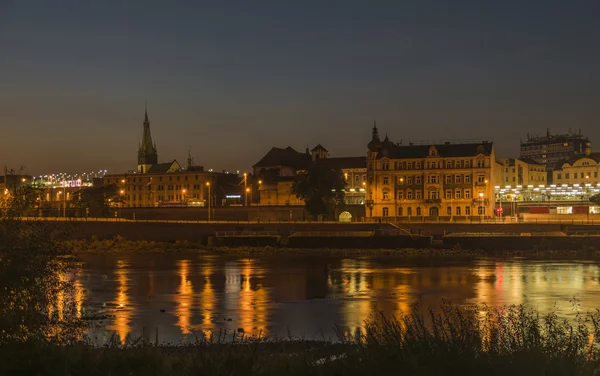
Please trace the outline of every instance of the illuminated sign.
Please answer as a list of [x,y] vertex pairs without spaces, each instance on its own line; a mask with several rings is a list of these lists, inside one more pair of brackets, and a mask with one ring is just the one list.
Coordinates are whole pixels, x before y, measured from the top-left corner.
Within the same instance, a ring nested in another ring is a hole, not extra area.
[[241,198],[241,195],[227,195],[224,197],[229,198]]
[[82,186],[82,182],[79,178],[78,180],[65,180],[61,182],[61,187],[80,187]]

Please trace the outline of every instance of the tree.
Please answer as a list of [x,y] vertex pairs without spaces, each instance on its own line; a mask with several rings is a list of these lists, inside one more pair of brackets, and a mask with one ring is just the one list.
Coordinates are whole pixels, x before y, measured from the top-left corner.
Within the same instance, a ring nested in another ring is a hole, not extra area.
[[56,221],[28,220],[23,219],[24,215],[35,207],[40,194],[35,187],[23,185],[12,194],[7,194],[0,204],[0,346],[8,343],[53,340],[66,342],[80,337],[83,321],[72,314],[73,302],[72,295],[73,282],[68,276],[75,266],[70,251],[63,240],[71,228],[70,224]]
[[111,184],[94,187],[84,187],[75,193],[74,198],[75,206],[80,209],[86,211],[93,216],[110,216],[110,207],[122,205],[124,204],[124,197],[116,184]]
[[600,205],[600,194],[594,194],[596,195],[591,196],[589,200],[591,202],[597,205]]
[[298,174],[293,186],[293,191],[297,197],[304,200],[307,211],[316,219],[321,215],[326,215],[333,212],[339,206],[344,204],[344,189],[346,184],[341,171],[329,168],[326,163],[312,163],[306,170]]

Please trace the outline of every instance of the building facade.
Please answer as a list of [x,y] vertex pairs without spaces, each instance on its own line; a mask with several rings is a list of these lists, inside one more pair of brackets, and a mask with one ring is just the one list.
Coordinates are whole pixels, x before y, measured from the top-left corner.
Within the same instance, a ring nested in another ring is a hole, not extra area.
[[258,162],[253,166],[254,184],[259,190],[258,204],[262,206],[269,206],[304,205],[304,201],[296,196],[293,190],[293,185],[299,171],[304,171],[312,163],[323,163],[343,174],[346,181],[345,198],[347,204],[363,205],[365,201],[366,183],[366,157],[330,157],[328,151],[322,145],[318,145],[310,151],[308,147],[304,153],[299,152],[289,146],[285,148],[273,148]]
[[137,171],[119,174],[103,175],[103,185],[115,184],[122,199],[124,207],[199,206],[220,206],[227,202],[228,196],[235,196],[239,200],[243,193],[239,184],[241,180],[237,174],[221,173],[207,171],[201,166],[194,166],[191,157],[188,152],[187,167],[183,167],[175,160],[163,163],[158,163],[158,155],[156,146],[152,139],[147,109],[144,116],[142,139],[138,151],[138,158]]
[[368,146],[367,171],[367,216],[381,218],[385,220],[399,219],[404,220],[413,217],[428,217],[432,218],[443,217],[455,218],[477,216],[488,217],[493,214],[494,193],[493,181],[495,170],[495,153],[493,143],[487,142],[464,144],[414,145],[405,146],[391,142],[387,136],[381,142],[376,124],[373,128],[372,139]]
[[564,185],[562,184],[573,185],[577,184],[582,187],[597,187],[600,182],[599,174],[600,172],[600,153],[596,152],[596,153],[591,152],[591,148],[587,148],[585,153],[573,156],[567,160],[557,163],[557,164],[553,172],[553,177],[555,185]]
[[515,186],[519,185],[524,186],[535,185],[535,186],[547,184],[547,177],[546,166],[536,162],[532,159],[498,158],[496,161],[496,165],[494,183],[497,186]]
[[[548,129],[546,135],[547,136],[535,137],[528,134],[526,141],[521,141],[520,150],[520,158],[524,159],[528,158],[532,159],[536,162],[546,166],[546,170],[551,172],[558,161],[568,159],[575,155],[583,153],[586,147],[590,147],[591,144],[588,138],[583,136],[581,132],[577,133],[558,134],[552,135]],[[549,178],[553,175],[550,173]]]

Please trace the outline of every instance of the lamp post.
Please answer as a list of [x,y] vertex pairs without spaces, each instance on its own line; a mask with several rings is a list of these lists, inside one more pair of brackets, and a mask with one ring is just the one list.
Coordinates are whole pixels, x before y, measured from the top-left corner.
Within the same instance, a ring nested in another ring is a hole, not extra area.
[[247,195],[248,191],[247,184],[247,173],[245,173],[243,174],[244,178],[244,190],[246,193],[245,192],[244,206],[248,206],[247,201]]
[[208,222],[210,222],[211,216],[210,209],[211,211],[211,201],[210,186],[210,182],[206,182],[206,186],[208,187]]
[[[248,195],[250,192],[250,188],[246,188],[245,191],[245,201],[247,202]],[[252,204],[252,199],[250,199],[250,207]],[[247,204],[246,206],[248,206]]]
[[257,207],[258,217],[258,221],[260,221],[260,188],[262,184],[262,180],[259,180],[258,183],[258,198]]
[[483,222],[483,215],[484,211],[483,202],[483,196],[484,196],[483,192],[481,192],[479,193],[480,201],[480,222]]
[[119,217],[122,217],[122,208],[124,204],[124,194],[125,192],[122,188],[119,193],[120,193],[121,198],[120,200],[119,213]]

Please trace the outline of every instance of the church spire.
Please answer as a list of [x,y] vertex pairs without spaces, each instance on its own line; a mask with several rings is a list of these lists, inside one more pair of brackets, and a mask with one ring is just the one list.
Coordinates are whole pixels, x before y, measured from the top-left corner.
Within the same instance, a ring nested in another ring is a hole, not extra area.
[[157,151],[156,146],[153,142],[150,129],[150,124],[147,111],[147,106],[145,106],[145,112],[143,126],[143,130],[142,141],[138,151],[138,171],[144,173],[153,165],[158,163],[157,160]]
[[188,150],[187,167],[189,171],[191,169],[193,164],[193,160],[191,154],[191,146],[188,146]]
[[374,121],[374,125],[372,131],[372,140],[376,140],[379,141],[379,136],[377,127],[376,122],[377,121]]

